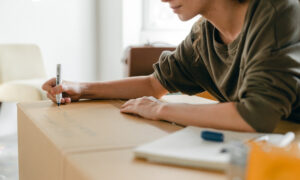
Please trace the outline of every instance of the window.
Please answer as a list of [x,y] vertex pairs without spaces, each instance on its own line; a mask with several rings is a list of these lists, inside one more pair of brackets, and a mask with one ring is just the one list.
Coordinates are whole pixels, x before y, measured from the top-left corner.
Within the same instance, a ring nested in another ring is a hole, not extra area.
[[143,20],[141,34],[141,42],[144,43],[148,42],[151,43],[166,43],[174,45],[178,44],[186,37],[195,21],[200,17],[193,18],[193,19],[186,22],[181,22],[177,15],[173,13],[171,8],[170,8],[168,3],[164,3],[158,0],[143,0],[143,11],[142,9],[143,16]]

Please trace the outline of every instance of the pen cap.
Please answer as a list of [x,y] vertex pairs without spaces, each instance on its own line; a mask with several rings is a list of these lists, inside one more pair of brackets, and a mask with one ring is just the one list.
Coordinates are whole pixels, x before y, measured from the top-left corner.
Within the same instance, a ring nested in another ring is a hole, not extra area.
[[201,138],[207,141],[222,142],[224,141],[224,137],[223,133],[211,131],[202,131],[201,134]]
[[61,78],[61,64],[57,64],[56,69],[56,84],[61,84],[62,79]]
[[60,74],[61,72],[61,64],[57,64],[56,69],[57,74]]

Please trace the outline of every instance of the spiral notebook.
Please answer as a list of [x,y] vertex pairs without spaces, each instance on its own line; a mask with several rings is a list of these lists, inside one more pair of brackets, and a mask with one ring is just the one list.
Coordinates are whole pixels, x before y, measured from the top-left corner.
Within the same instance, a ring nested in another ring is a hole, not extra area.
[[[246,133],[230,131],[219,130],[189,126],[167,136],[150,143],[142,145],[134,149],[134,153],[137,158],[143,158],[151,162],[160,163],[171,164],[175,165],[209,169],[218,170],[225,170],[229,162],[229,154],[221,151],[229,141],[245,141],[257,138],[267,134],[259,133]],[[207,130],[216,132],[220,132],[224,134],[224,142],[221,143],[203,140],[200,136],[202,130]],[[277,139],[283,137],[283,135],[277,134],[268,134],[270,138]]]

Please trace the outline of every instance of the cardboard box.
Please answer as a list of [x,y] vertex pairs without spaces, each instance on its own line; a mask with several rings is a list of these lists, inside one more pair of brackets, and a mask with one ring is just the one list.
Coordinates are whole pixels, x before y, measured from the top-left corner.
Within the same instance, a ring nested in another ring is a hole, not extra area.
[[[20,180],[89,180],[112,179],[187,179],[225,179],[224,174],[220,174],[208,171],[201,171],[198,169],[191,169],[173,166],[161,165],[147,162],[133,157],[132,149],[137,146],[159,138],[180,129],[181,127],[164,122],[147,120],[134,116],[120,113],[119,109],[124,101],[112,101],[104,100],[102,101],[83,101],[60,106],[60,107],[49,101],[36,102],[30,103],[22,103],[18,105],[18,125],[19,147],[19,174]],[[205,102],[201,97],[198,100]],[[166,100],[172,100],[169,96]]]

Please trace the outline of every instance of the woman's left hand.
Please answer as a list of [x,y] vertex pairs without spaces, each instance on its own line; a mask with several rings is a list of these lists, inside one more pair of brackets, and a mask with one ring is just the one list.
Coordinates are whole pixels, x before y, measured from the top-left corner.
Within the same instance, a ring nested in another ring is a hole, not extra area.
[[164,103],[151,96],[152,97],[143,97],[129,100],[121,106],[121,111],[122,113],[126,113],[135,114],[143,117],[147,119],[155,120],[159,120],[158,115],[159,112],[161,108]]

